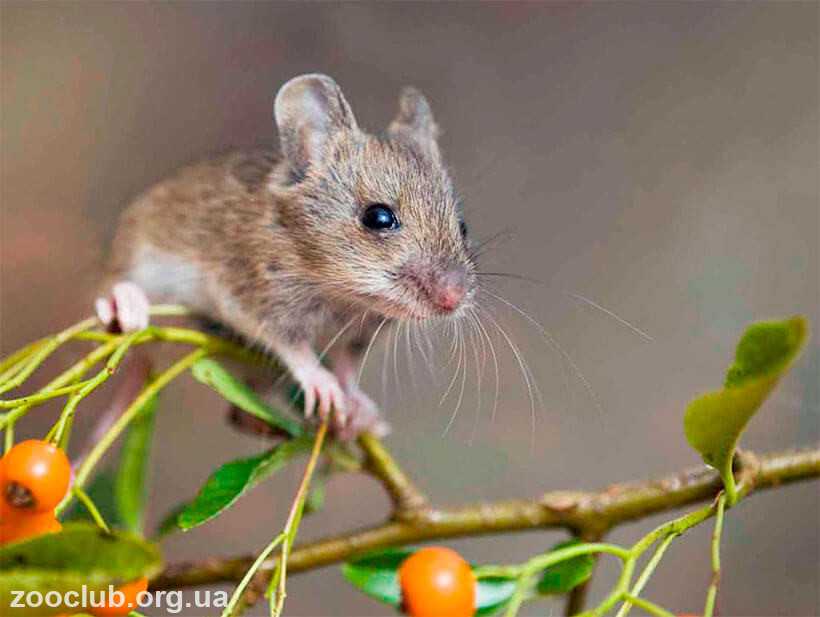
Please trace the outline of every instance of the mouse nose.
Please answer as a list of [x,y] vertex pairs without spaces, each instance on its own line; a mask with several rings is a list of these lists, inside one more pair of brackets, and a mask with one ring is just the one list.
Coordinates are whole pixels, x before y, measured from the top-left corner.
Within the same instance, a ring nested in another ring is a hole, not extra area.
[[432,300],[436,307],[445,312],[452,312],[460,305],[467,291],[467,276],[464,270],[455,268],[446,271],[438,277],[432,291]]

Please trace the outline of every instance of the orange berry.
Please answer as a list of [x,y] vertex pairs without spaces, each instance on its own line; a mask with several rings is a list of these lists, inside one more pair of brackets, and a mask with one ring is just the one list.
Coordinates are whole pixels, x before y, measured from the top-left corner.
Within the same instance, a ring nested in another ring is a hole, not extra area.
[[148,580],[145,576],[118,587],[117,590],[122,593],[122,602],[113,605],[113,598],[109,598],[109,604],[104,607],[92,608],[88,609],[90,613],[96,617],[117,617],[125,615],[139,607],[138,602],[139,595],[147,590],[148,586]]
[[71,476],[71,468],[69,460],[63,451],[51,443],[39,440],[28,440],[16,444],[5,454],[0,472],[0,498],[2,498],[4,515],[9,508],[31,512],[45,513],[54,509],[68,492]]
[[56,533],[62,530],[62,525],[55,517],[53,511],[43,512],[44,513],[14,512],[5,516],[0,523],[0,545],[24,540],[48,533]]
[[404,611],[412,617],[471,617],[475,611],[476,584],[474,575],[468,563],[455,551],[442,547],[428,547],[418,551],[404,561],[399,569],[399,580],[402,592]]

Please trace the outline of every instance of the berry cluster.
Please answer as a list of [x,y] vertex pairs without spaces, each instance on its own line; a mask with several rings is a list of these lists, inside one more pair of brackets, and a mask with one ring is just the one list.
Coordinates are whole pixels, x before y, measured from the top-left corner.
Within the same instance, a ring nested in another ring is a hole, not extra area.
[[71,466],[64,452],[53,444],[39,440],[28,440],[14,445],[0,460],[0,544],[23,540],[46,533],[59,532],[62,528],[53,511],[67,493],[71,477]]
[[[64,451],[50,442],[39,440],[27,440],[14,445],[0,460],[0,545],[30,539],[40,535],[62,531],[62,526],[55,516],[55,509],[67,494],[71,480],[71,465]],[[144,577],[118,587],[126,599],[121,606],[109,606],[90,608],[89,612],[96,617],[114,617],[128,614],[135,605],[137,596],[147,589],[148,580]]]

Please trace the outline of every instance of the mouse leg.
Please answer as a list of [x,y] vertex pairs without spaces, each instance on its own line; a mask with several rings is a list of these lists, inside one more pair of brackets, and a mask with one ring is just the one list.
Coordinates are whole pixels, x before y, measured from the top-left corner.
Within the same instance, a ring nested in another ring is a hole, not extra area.
[[361,432],[368,431],[379,437],[387,435],[390,431],[390,426],[383,418],[377,404],[358,386],[358,376],[361,360],[362,346],[359,341],[353,341],[330,351],[329,356],[333,365],[333,369],[348,399],[348,419],[345,425],[338,428],[339,437],[344,440],[354,439]]
[[110,296],[98,298],[95,303],[95,308],[98,318],[109,330],[117,332],[129,332],[143,329],[147,327],[149,322],[149,312],[150,304],[144,291],[135,283],[128,281],[121,281],[113,285]]
[[323,366],[309,344],[305,342],[293,346],[281,344],[273,346],[275,353],[289,370],[293,378],[303,391],[305,415],[310,418],[316,409],[320,418],[324,420],[333,412],[333,419],[334,425],[343,425],[347,423],[347,398],[336,376]]

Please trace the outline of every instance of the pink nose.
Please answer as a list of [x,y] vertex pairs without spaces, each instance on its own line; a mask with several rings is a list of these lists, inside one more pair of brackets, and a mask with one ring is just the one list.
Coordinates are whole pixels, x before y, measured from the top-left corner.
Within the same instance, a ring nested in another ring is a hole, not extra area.
[[465,272],[457,270],[450,270],[441,275],[435,283],[431,294],[433,302],[440,310],[448,312],[454,311],[460,304],[466,293],[466,289]]

